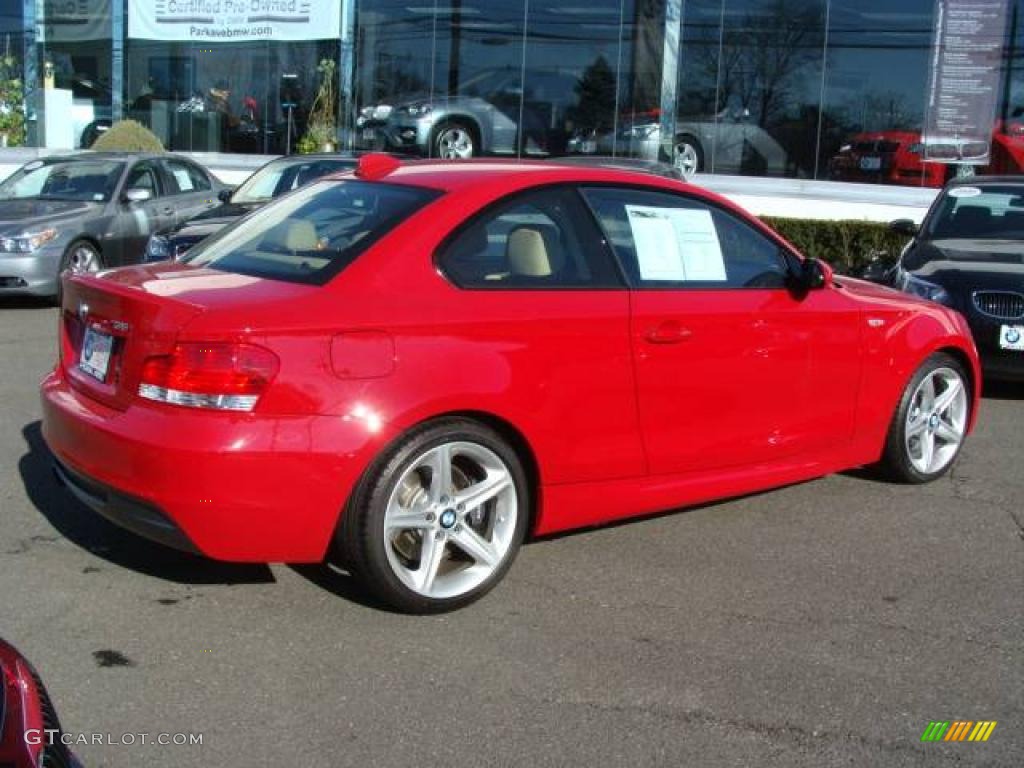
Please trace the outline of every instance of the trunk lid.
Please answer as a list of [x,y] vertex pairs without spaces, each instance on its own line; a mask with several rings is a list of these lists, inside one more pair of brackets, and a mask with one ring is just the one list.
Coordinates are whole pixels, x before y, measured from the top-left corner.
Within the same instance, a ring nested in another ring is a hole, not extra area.
[[[184,329],[198,317],[214,309],[240,310],[251,319],[253,306],[294,298],[290,294],[310,292],[310,286],[287,286],[275,281],[174,263],[158,263],[121,269],[97,275],[76,275],[65,278],[61,318],[61,367],[73,387],[84,394],[115,409],[125,410],[136,398],[144,362],[149,356],[170,354]],[[83,347],[89,356],[83,359]]]

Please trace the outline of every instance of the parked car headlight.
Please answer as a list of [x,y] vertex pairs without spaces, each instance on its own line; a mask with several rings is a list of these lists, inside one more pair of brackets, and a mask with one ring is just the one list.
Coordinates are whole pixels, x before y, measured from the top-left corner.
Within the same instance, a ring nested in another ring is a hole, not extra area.
[[37,250],[57,237],[58,232],[53,227],[38,231],[20,234],[12,237],[8,236],[0,237],[0,252],[13,253],[31,253]]
[[420,117],[425,116],[431,113],[433,109],[432,103],[419,103],[417,104],[411,104],[403,107],[403,111],[411,117]]
[[393,109],[392,105],[384,104],[378,104],[365,107],[361,110],[361,115],[369,119],[378,120],[386,120],[390,115]]
[[651,124],[635,125],[630,130],[630,134],[632,138],[647,139],[657,136],[660,132],[660,124],[656,123],[649,123]]
[[944,287],[923,279],[919,278],[904,270],[899,274],[899,287],[904,292],[948,306],[952,306],[952,297]]
[[172,258],[172,254],[170,244],[164,237],[157,235],[152,235],[148,241],[145,256],[145,261],[149,262],[164,261]]

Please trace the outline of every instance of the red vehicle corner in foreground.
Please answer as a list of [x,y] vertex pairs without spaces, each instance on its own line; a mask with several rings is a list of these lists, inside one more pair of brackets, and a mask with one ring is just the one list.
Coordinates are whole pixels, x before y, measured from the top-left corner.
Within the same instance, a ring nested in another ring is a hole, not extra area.
[[336,555],[384,601],[407,612],[451,609],[476,599],[501,579],[525,537],[582,527],[808,479],[876,461],[902,481],[927,482],[948,470],[973,422],[981,383],[976,352],[962,317],[940,306],[857,280],[836,277],[726,200],[681,182],[627,171],[540,163],[408,163],[368,155],[356,173],[328,178],[286,196],[199,246],[183,263],[160,263],[65,279],[59,363],[42,384],[43,432],[69,490],[93,509],[144,536],[214,558],[238,561],[318,561]]
[[56,711],[40,678],[28,660],[12,646],[0,639],[0,766],[15,768],[70,768],[80,765],[61,740],[61,730]]

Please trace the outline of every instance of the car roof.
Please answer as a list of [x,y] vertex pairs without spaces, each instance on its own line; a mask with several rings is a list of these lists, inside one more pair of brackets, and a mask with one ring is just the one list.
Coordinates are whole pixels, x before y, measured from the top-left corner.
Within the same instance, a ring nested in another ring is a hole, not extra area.
[[[535,184],[592,182],[683,188],[702,197],[718,199],[718,197],[688,183],[648,172],[601,164],[587,165],[560,163],[556,160],[475,159],[454,161],[434,160],[413,160],[403,162],[390,172],[374,179],[382,182],[402,184],[452,192],[475,187],[507,184],[516,188],[528,179]],[[351,172],[342,172],[333,176],[344,177]]]
[[186,160],[190,159],[181,155],[169,152],[141,152],[119,151],[100,151],[85,150],[71,154],[49,155],[37,158],[34,162],[40,162],[48,164],[63,162],[72,162],[96,160],[122,160],[168,158]]
[[[684,192],[692,198],[699,199],[735,214],[796,254],[800,251],[756,217],[723,196],[688,182],[658,174],[603,165],[578,165],[548,160],[513,160],[476,159],[452,161],[434,160],[415,160],[402,163],[389,172],[369,179],[373,183],[388,183],[425,188],[448,193],[470,193],[474,190],[484,190],[496,197],[530,188],[559,184],[615,185],[673,192]],[[329,174],[323,178],[340,180],[358,178],[358,169]]]
[[287,155],[275,158],[268,162],[267,165],[278,164],[299,164],[307,162],[320,161],[335,161],[347,163],[351,165],[355,165],[359,158],[359,154],[342,152],[343,153],[313,153],[305,154]]

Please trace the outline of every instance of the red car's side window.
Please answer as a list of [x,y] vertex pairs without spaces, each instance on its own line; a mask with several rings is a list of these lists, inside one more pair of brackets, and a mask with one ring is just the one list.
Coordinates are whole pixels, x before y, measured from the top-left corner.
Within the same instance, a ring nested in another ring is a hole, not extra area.
[[451,281],[461,288],[491,290],[610,288],[623,287],[610,256],[588,214],[575,192],[567,188],[547,188],[516,195],[489,207],[461,227],[442,248],[438,260],[439,267]]
[[634,288],[785,288],[789,275],[787,259],[777,244],[734,215],[694,198],[642,189],[597,187],[582,190],[586,199]]

